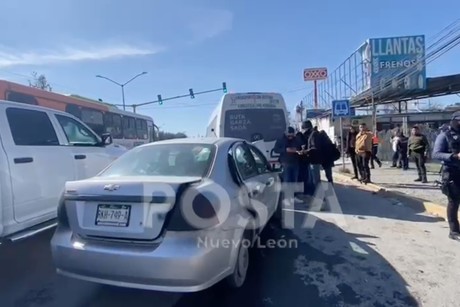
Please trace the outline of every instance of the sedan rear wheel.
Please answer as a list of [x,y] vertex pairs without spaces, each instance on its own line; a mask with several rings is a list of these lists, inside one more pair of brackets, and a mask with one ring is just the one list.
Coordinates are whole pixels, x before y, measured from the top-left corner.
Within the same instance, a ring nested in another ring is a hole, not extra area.
[[239,247],[235,268],[233,273],[226,280],[230,287],[235,288],[240,288],[245,282],[249,265],[249,250],[248,246],[250,241],[244,239],[241,243]]

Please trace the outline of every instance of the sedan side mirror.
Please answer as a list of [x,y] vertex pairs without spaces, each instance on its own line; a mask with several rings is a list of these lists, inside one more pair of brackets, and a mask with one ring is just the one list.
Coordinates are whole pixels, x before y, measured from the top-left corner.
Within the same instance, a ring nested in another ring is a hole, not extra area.
[[111,145],[113,143],[113,139],[110,133],[105,133],[103,134],[102,135],[102,144],[106,145],[104,146]]

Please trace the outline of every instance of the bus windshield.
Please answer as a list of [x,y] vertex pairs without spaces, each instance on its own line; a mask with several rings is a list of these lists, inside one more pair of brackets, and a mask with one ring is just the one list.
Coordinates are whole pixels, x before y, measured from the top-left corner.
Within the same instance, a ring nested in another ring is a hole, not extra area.
[[287,128],[284,110],[280,109],[264,109],[244,109],[226,110],[225,115],[224,136],[244,139],[251,142],[257,141],[262,139],[267,142],[274,141],[282,136]]

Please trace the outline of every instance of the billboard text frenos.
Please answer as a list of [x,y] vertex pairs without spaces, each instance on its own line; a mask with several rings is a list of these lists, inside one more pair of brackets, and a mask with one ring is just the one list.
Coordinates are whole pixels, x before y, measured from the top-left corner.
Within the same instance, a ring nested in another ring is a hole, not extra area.
[[423,34],[418,36],[413,36],[386,38],[369,39],[368,44],[368,53],[370,53],[370,82],[373,88],[378,91],[399,91],[419,89],[424,89],[426,85],[425,50],[425,38]]

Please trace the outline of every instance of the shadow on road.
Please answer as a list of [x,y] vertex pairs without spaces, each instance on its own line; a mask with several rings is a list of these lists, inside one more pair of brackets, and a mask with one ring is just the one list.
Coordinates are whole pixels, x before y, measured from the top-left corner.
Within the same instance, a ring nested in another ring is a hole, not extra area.
[[[296,240],[297,244],[296,248],[259,248],[251,251],[251,265],[247,280],[243,288],[236,290],[228,290],[222,283],[201,292],[182,295],[176,299],[171,294],[101,286],[99,291],[86,301],[85,306],[124,306],[128,301],[130,306],[172,306],[177,307],[188,306],[290,306],[294,307],[349,306],[418,306],[417,302],[407,290],[407,285],[398,272],[380,255],[370,248],[368,243],[362,241],[357,237],[371,240],[371,236],[347,233],[335,225],[318,219],[313,229],[301,229],[306,213],[296,213],[296,228],[292,230],[270,226],[263,232],[262,245],[269,239],[282,240]],[[159,303],[168,300],[175,303],[167,305]]]
[[[334,183],[335,192],[339,201],[341,211],[333,211],[338,213],[342,213],[348,215],[367,216],[371,216],[416,222],[440,222],[445,220],[441,217],[429,216],[420,214],[425,212],[425,208],[423,204],[427,200],[406,196],[401,193],[395,193],[390,191],[376,192],[365,190],[365,186],[346,185],[338,183]],[[386,205],[382,205],[381,202],[374,201],[382,197],[386,199]],[[340,200],[344,199],[351,200],[346,202]]]

